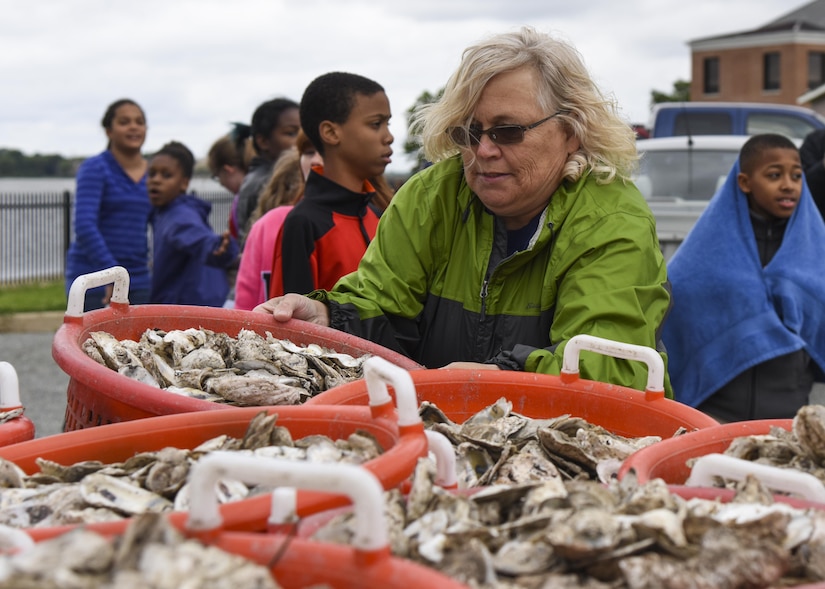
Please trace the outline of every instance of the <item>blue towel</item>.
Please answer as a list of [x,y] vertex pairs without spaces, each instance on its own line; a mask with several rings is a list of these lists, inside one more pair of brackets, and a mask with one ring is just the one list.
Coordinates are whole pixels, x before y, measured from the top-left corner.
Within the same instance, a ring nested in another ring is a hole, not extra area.
[[668,352],[668,367],[676,400],[695,407],[743,371],[764,361],[805,348],[821,372],[825,366],[825,225],[804,182],[801,198],[787,225],[781,247],[767,266],[762,269],[745,196],[736,183],[740,164],[737,160],[725,181],[667,265],[673,290],[673,307],[664,325],[662,337]]

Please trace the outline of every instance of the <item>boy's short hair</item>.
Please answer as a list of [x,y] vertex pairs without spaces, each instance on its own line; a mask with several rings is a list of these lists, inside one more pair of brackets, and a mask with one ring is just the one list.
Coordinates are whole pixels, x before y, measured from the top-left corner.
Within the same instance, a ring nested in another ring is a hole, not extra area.
[[740,151],[739,157],[740,171],[746,174],[751,174],[758,161],[766,150],[780,148],[798,151],[797,147],[790,139],[783,135],[771,133],[767,133],[753,136],[744,143]]
[[193,174],[195,161],[192,152],[183,144],[177,141],[170,141],[161,147],[153,156],[166,155],[176,160],[180,165],[183,173],[186,178],[191,179]]
[[337,124],[344,124],[349,117],[354,106],[357,94],[368,96],[385,91],[383,87],[375,81],[360,75],[346,72],[331,72],[318,77],[309,84],[305,90],[300,103],[300,120],[302,129],[310,141],[322,156],[324,155],[324,146],[320,136],[319,127],[323,121],[330,121]]

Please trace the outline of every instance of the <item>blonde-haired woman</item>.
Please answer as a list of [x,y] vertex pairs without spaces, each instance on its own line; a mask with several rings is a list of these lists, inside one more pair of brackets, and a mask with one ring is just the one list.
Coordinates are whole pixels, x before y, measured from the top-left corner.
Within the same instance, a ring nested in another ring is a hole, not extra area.
[[[291,294],[271,300],[257,308],[283,321],[293,317],[335,327],[402,352],[426,366],[520,370],[559,375],[566,341],[582,333],[654,348],[670,302],[665,263],[658,244],[654,218],[639,191],[628,179],[637,160],[633,131],[618,115],[614,102],[597,88],[576,49],[565,42],[527,26],[517,31],[494,36],[466,49],[439,102],[423,106],[414,119],[427,159],[436,163],[410,178],[394,196],[357,271],[342,278],[331,291],[315,291],[307,297]],[[640,363],[591,354],[581,358],[582,377],[645,390],[648,369]]]

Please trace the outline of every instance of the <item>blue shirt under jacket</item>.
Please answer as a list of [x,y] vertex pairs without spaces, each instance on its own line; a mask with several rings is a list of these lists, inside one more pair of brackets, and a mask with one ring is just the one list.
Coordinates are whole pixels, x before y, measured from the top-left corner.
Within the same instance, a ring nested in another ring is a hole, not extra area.
[[216,256],[213,252],[221,245],[222,236],[214,233],[208,222],[211,204],[190,194],[182,194],[165,206],[154,209],[150,218],[153,229],[153,258],[151,303],[222,307],[230,290],[226,270],[238,256],[239,250],[237,242],[232,237],[225,253]]
[[76,178],[76,187],[74,213],[74,240],[70,245],[67,255],[65,274],[67,294],[73,281],[79,276],[118,265],[124,267],[130,275],[130,290],[148,290],[150,286],[149,258],[147,229],[151,206],[148,196],[145,174],[137,183],[125,172],[110,151],[106,151],[87,159],[80,165]]

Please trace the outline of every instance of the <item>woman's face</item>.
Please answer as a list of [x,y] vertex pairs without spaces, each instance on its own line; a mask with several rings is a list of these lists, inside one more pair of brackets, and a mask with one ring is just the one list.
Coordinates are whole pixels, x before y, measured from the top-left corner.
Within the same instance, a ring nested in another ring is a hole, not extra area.
[[117,108],[110,127],[106,131],[111,147],[120,151],[139,151],[145,141],[147,128],[146,120],[143,112],[138,106],[126,103]]
[[221,185],[233,194],[237,194],[245,176],[245,172],[238,167],[227,164],[226,163],[213,178],[221,184]]
[[300,154],[300,166],[305,181],[312,167],[316,165],[323,165],[323,159],[314,147],[309,146]]
[[[506,227],[511,230],[523,227],[545,208],[550,198],[562,181],[562,172],[569,155],[578,150],[580,142],[572,135],[568,136],[559,118],[555,117],[525,132],[523,142],[498,146],[487,134],[482,135],[479,144],[461,148],[461,152],[468,184],[487,208],[504,221]],[[499,74],[491,79],[483,90],[470,126],[485,130],[498,125],[514,125],[529,126],[553,114],[542,109],[535,98],[538,94],[537,73],[530,66]]]
[[299,108],[288,108],[280,114],[277,125],[273,128],[269,136],[257,135],[256,140],[262,155],[268,159],[275,161],[283,151],[292,147],[295,145],[300,127]]

